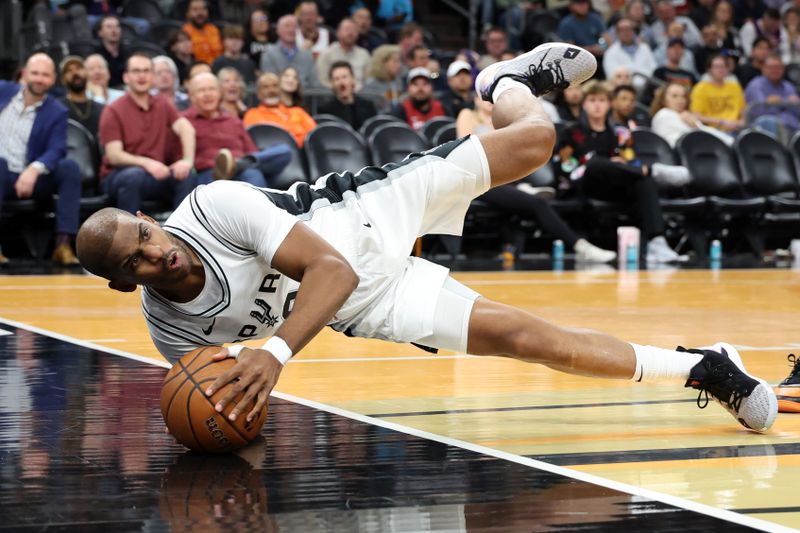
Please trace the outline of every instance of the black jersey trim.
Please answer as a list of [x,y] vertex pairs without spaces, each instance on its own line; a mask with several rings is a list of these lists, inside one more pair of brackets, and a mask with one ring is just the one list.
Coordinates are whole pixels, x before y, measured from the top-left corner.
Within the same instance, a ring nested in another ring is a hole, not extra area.
[[156,328],[164,332],[174,336],[193,345],[197,345],[212,346],[217,344],[209,340],[161,319],[154,315],[143,305],[142,307],[146,320]]
[[190,203],[191,211],[201,226],[214,238],[222,245],[230,251],[243,257],[247,257],[256,255],[256,251],[238,245],[225,238],[214,229],[203,210],[197,198],[197,188],[190,195]]

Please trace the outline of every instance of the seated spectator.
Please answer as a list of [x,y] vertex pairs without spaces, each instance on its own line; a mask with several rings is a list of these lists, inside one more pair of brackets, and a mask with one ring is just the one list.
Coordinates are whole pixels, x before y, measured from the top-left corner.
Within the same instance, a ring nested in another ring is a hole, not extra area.
[[738,54],[742,51],[739,32],[734,25],[734,10],[732,4],[727,0],[720,0],[714,5],[712,17],[710,24],[716,28],[721,47],[727,50],[734,51]]
[[714,56],[711,60],[708,72],[710,78],[702,80],[695,85],[691,94],[691,109],[703,123],[729,133],[737,131],[744,126],[743,113],[746,107],[743,89],[736,80],[727,78],[730,72],[726,58],[719,56]]
[[[652,11],[652,7],[649,2],[645,4],[644,0],[631,0],[626,4],[623,17],[632,22],[637,38],[651,46],[653,41],[648,23],[648,14]],[[615,30],[615,26],[610,26],[609,30]],[[611,37],[616,39],[615,32]]]
[[559,91],[556,96],[556,102],[555,104],[562,122],[567,123],[578,121],[582,114],[583,90],[579,87],[568,87],[562,91]]
[[356,44],[371,53],[377,48],[386,43],[384,38],[377,34],[371,31],[372,25],[372,15],[369,9],[364,6],[355,10],[352,15],[352,19],[356,23],[358,30],[358,36]]
[[362,90],[383,95],[389,103],[393,105],[398,103],[403,90],[403,84],[400,78],[400,73],[402,65],[400,57],[400,50],[398,46],[394,45],[382,45],[375,50],[372,56],[367,82]]
[[786,32],[789,45],[789,51],[790,63],[800,63],[800,7],[794,7],[784,11],[782,17],[783,26]]
[[92,100],[87,94],[87,72],[83,60],[78,56],[68,56],[60,62],[60,72],[61,82],[67,90],[66,94],[61,100],[68,110],[68,117],[84,126],[95,138],[97,137],[100,117],[104,106]]
[[742,87],[747,87],[750,81],[758,76],[760,76],[767,57],[773,52],[771,41],[765,37],[758,37],[753,43],[751,54],[746,63],[738,65],[735,71],[737,79]]
[[157,95],[161,95],[179,111],[185,110],[189,104],[189,99],[187,94],[180,89],[178,71],[176,66],[168,56],[157,56],[152,59],[153,67],[153,87],[150,94]]
[[425,45],[418,45],[411,48],[408,53],[406,59],[406,64],[410,70],[416,68],[428,68],[431,58],[430,50]]
[[182,30],[175,30],[170,36],[167,47],[168,55],[174,62],[178,70],[180,83],[183,85],[188,81],[190,68],[195,62],[195,58],[192,52],[192,43],[189,34]]
[[488,66],[501,60],[501,54],[508,49],[509,45],[508,37],[506,31],[499,27],[495,26],[490,28],[484,33],[483,40],[486,51],[480,58],[477,65],[478,70],[482,70]]
[[280,95],[282,103],[288,107],[300,107],[304,108],[305,104],[304,102],[303,89],[296,69],[289,67],[280,73],[279,80]]
[[[648,44],[637,41],[632,21],[623,18],[616,24],[617,40],[605,52],[603,56],[603,66],[606,78],[611,78],[613,73],[620,67],[626,67],[634,74],[633,81],[634,86],[640,89],[646,84],[646,78],[651,76],[657,66],[655,57]],[[634,76],[638,74],[643,76]]]
[[659,202],[659,193],[654,177],[658,176],[660,181],[675,186],[685,185],[689,178],[687,169],[655,163],[653,169],[641,164],[636,158],[632,145],[632,135],[628,129],[620,126],[612,129],[607,120],[611,93],[604,83],[595,81],[584,85],[584,118],[565,132],[563,142],[559,150],[562,175],[561,187],[567,190],[577,190],[589,197],[629,205],[647,245],[646,262],[664,263],[684,261],[688,258],[672,250],[664,237],[665,225]]
[[612,87],[617,87],[621,85],[633,85],[633,77],[631,72],[629,68],[624,66],[620,66],[615,69],[611,74],[608,80]]
[[241,119],[248,108],[244,102],[245,86],[240,73],[236,69],[230,68],[223,68],[218,72],[217,77],[220,84],[221,94],[220,109],[228,113]]
[[[558,214],[547,201],[547,196],[552,197],[555,191],[552,187],[536,188],[523,180],[491,189],[478,198],[503,213],[535,219],[544,231],[555,239],[561,239],[567,248],[575,251],[577,261],[602,263],[612,261],[616,258],[616,254],[593,245],[585,239],[578,236],[574,231]],[[494,129],[491,117],[493,104],[483,100],[477,93],[473,99],[473,108],[465,108],[459,113],[456,123],[456,134],[458,138],[472,134],[479,135]]]
[[733,137],[716,129],[704,125],[689,109],[689,90],[683,83],[671,82],[656,91],[651,107],[651,129],[663,138],[674,148],[679,138],[690,131],[701,130],[711,133],[729,145],[733,144]]
[[764,0],[734,0],[735,22],[735,26],[740,28],[749,21],[752,21],[761,18],[767,6]]
[[[196,185],[196,177],[192,175],[195,147],[194,129],[187,119],[180,116],[175,106],[162,97],[149,94],[153,84],[154,70],[152,59],[142,53],[134,53],[129,58],[124,78],[127,88],[126,94],[104,109],[100,123],[100,141],[105,150],[101,172],[101,185],[118,208],[134,213],[140,209],[143,200],[156,200],[166,202],[174,209]],[[181,159],[168,164],[173,158],[172,150],[175,134],[179,137],[182,155]]]
[[337,61],[331,67],[329,76],[334,92],[334,97],[321,104],[318,111],[322,113],[334,115],[340,118],[349,124],[357,131],[368,118],[376,115],[378,111],[375,105],[372,101],[359,96],[355,94],[355,78],[350,64],[344,61]]
[[227,25],[223,31],[223,55],[214,60],[213,64],[211,65],[213,74],[217,74],[222,68],[229,67],[235,68],[240,72],[246,83],[254,83],[256,78],[256,68],[249,56],[242,53],[242,49],[244,45],[244,30],[242,26],[238,25]]
[[400,71],[400,79],[404,80],[411,67],[406,62],[408,59],[410,50],[417,46],[422,46],[424,42],[422,28],[417,24],[413,22],[409,22],[402,27],[399,33],[399,42],[398,42],[400,57],[402,63]]
[[[658,67],[653,73],[653,79],[666,83],[677,83],[682,85],[690,90],[698,80],[693,72],[681,68],[681,60],[683,56],[685,48],[683,41],[680,39],[671,39],[668,44],[666,51],[666,63],[662,66]],[[644,100],[646,102],[652,101],[652,93],[656,88],[648,86]]]
[[400,118],[416,131],[420,130],[426,121],[437,116],[446,116],[442,103],[433,97],[433,87],[430,70],[422,67],[417,67],[408,73],[408,96],[392,108],[392,113]]
[[245,43],[245,53],[248,55],[255,66],[261,65],[261,56],[270,43],[269,33],[270,27],[268,14],[266,10],[258,8],[252,11],[249,18],[248,30]]
[[[55,83],[55,66],[51,58],[43,53],[35,53],[27,60],[21,75],[22,85],[6,81],[0,81],[0,129],[5,135],[0,144],[0,208],[5,201],[31,198],[50,201],[54,194],[58,194],[55,219],[56,243],[52,258],[54,262],[64,265],[73,265],[78,263],[71,246],[71,240],[78,231],[82,178],[80,170],[76,163],[66,158],[68,113],[66,108],[47,93]],[[0,251],[0,264],[8,263],[8,259]]]
[[692,7],[688,16],[694,23],[697,28],[703,28],[711,22],[713,8],[715,4],[715,0],[698,0],[694,6]]
[[650,116],[646,110],[636,106],[636,91],[634,87],[630,85],[621,85],[613,88],[609,120],[612,126],[622,126],[632,131],[641,127],[650,127]]
[[667,31],[668,39],[654,51],[654,56],[659,67],[666,64],[667,49],[670,43],[674,43],[680,40],[684,45],[682,54],[679,61],[679,67],[684,70],[695,73],[695,60],[693,51],[689,49],[683,37],[685,31],[683,26],[679,22],[674,22],[669,26]]
[[85,59],[84,64],[87,70],[87,95],[94,101],[106,105],[111,103],[120,97],[124,95],[124,91],[109,87],[110,74],[106,60],[101,54],[91,54]]
[[262,72],[280,73],[290,66],[296,69],[300,76],[302,84],[307,87],[318,85],[314,64],[314,60],[309,51],[297,47],[295,40],[297,21],[293,15],[285,15],[278,20],[277,27],[278,41],[274,44],[269,45],[262,54],[260,68]]
[[209,14],[208,7],[205,0],[190,0],[187,7],[186,16],[187,21],[182,28],[190,37],[192,44],[192,52],[197,61],[200,61],[211,65],[215,59],[221,55],[223,51],[223,46],[219,30],[214,24],[209,21]]
[[294,138],[298,146],[302,148],[306,136],[312,129],[316,127],[316,123],[301,106],[288,106],[281,101],[280,81],[278,76],[270,72],[265,72],[258,78],[257,87],[260,104],[255,108],[249,109],[244,116],[244,124],[246,128],[256,124],[271,123],[286,129]]
[[331,38],[329,30],[321,24],[321,19],[318,6],[316,2],[312,0],[307,0],[299,3],[295,11],[297,26],[295,34],[295,40],[296,46],[300,49],[308,51],[312,56],[316,60],[321,53],[331,45]]
[[790,137],[800,126],[800,99],[794,86],[784,78],[785,67],[779,55],[773,54],[768,56],[764,64],[761,75],[753,79],[747,86],[745,92],[745,101],[750,106],[749,119],[757,127],[767,130],[778,138],[787,141]]
[[440,100],[445,109],[446,114],[454,118],[458,117],[461,110],[467,108],[472,109],[474,106],[473,81],[472,72],[469,64],[463,61],[454,61],[448,66],[447,73],[448,90],[441,95]]
[[105,59],[107,67],[110,73],[109,85],[115,87],[122,85],[123,82],[122,77],[128,55],[127,51],[121,44],[122,32],[119,18],[115,15],[108,15],[101,18],[98,24],[96,32],[100,44],[95,52],[99,54]]
[[317,77],[322,85],[331,88],[330,70],[333,64],[343,61],[350,64],[355,77],[357,90],[361,89],[366,81],[370,60],[370,55],[368,51],[356,45],[358,34],[357,26],[352,19],[346,18],[339,23],[336,33],[337,41],[320,53],[317,59]]
[[[704,73],[707,67],[710,57],[723,53],[723,50],[717,27],[709,24],[703,27],[701,32],[703,40],[703,44],[692,51],[694,58],[694,67],[691,71],[696,74],[700,74]],[[671,43],[675,39],[670,39]]]
[[785,64],[791,61],[791,52],[789,38],[787,33],[781,22],[780,13],[775,9],[770,8],[765,10],[762,17],[756,20],[747,21],[741,28],[740,35],[742,49],[745,56],[749,57],[752,52],[752,47],[757,37],[765,37],[769,40],[773,50],[780,55]]
[[690,18],[683,16],[677,16],[675,8],[671,0],[658,0],[656,3],[655,12],[657,20],[650,27],[650,44],[652,48],[659,48],[666,44],[669,39],[677,36],[668,34],[669,26],[676,21],[683,29],[683,34],[680,36],[684,41],[689,49],[702,45],[702,37],[700,31]]
[[611,36],[607,33],[605,24],[599,14],[591,10],[589,0],[570,0],[568,5],[570,14],[563,18],[560,23],[557,32],[562,40],[583,47],[599,58],[602,58],[605,48],[611,41]]
[[232,179],[246,182],[258,187],[267,187],[270,180],[278,176],[290,161],[291,154],[286,144],[277,144],[262,151],[258,150],[238,117],[220,110],[221,93],[218,79],[209,73],[201,73],[192,78],[190,86],[191,107],[182,114],[194,126],[196,142],[195,168],[198,172],[197,180],[199,184],[206,184],[215,179]]

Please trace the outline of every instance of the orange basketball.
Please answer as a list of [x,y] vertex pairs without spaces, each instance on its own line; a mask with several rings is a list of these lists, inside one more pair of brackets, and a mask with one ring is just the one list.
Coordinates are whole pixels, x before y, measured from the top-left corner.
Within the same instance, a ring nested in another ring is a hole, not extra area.
[[211,357],[220,347],[202,347],[185,354],[167,373],[162,388],[160,399],[161,412],[167,426],[177,441],[192,450],[217,453],[233,451],[246,445],[258,436],[267,416],[266,405],[251,423],[246,422],[247,414],[254,405],[254,401],[233,421],[228,420],[228,416],[242,396],[241,394],[225,406],[223,413],[218,413],[213,406],[227,394],[229,383],[208,398],[204,392],[220,375],[236,364],[235,358],[227,358],[221,361],[213,361]]

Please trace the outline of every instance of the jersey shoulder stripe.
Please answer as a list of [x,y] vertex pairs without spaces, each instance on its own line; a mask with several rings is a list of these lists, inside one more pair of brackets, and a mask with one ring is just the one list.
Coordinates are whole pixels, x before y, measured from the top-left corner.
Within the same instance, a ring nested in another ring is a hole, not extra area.
[[146,320],[154,327],[164,332],[179,338],[193,345],[215,345],[210,340],[205,338],[185,329],[179,327],[156,316],[151,313],[144,304],[142,307]]

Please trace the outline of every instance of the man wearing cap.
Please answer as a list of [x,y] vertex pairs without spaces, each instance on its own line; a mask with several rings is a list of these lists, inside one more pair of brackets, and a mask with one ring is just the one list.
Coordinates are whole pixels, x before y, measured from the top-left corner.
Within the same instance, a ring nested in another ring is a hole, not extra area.
[[442,94],[440,100],[448,116],[457,117],[461,110],[465,108],[474,109],[474,97],[472,89],[473,83],[472,71],[470,66],[466,61],[456,60],[451,63],[447,69],[447,81],[449,90]]
[[433,88],[431,74],[427,68],[417,67],[410,70],[407,77],[408,86],[407,88],[408,96],[392,108],[392,113],[407,122],[412,129],[419,131],[427,120],[439,116],[447,116],[442,103],[433,97]]
[[86,92],[88,75],[82,58],[78,56],[67,56],[60,62],[60,73],[61,81],[67,90],[66,95],[59,100],[67,107],[69,113],[68,117],[82,125],[96,138],[97,136],[100,118],[104,106],[94,101],[88,97]]
[[[33,198],[49,201],[57,193],[55,222],[56,230],[56,242],[52,260],[63,265],[78,264],[70,243],[71,237],[77,233],[79,222],[79,207],[82,179],[78,165],[73,161],[66,159],[66,140],[68,113],[66,107],[47,94],[55,81],[55,66],[51,58],[43,53],[35,53],[27,61],[21,75],[22,85],[6,81],[0,81],[0,147],[0,207],[4,200],[26,199]],[[0,265],[9,261],[0,253]]]
[[334,97],[322,103],[318,109],[318,113],[330,114],[340,118],[358,130],[367,119],[377,114],[377,109],[374,102],[355,94],[355,88],[356,82],[351,65],[345,61],[336,61],[331,67],[329,73],[329,80],[334,90]]
[[357,89],[362,88],[366,80],[366,75],[370,62],[370,55],[368,51],[356,44],[358,37],[358,27],[352,19],[346,18],[340,22],[336,32],[337,42],[333,43],[320,54],[316,63],[318,79],[323,86],[332,87],[332,82],[330,75],[333,64],[340,61],[344,61],[350,64],[355,80]]

